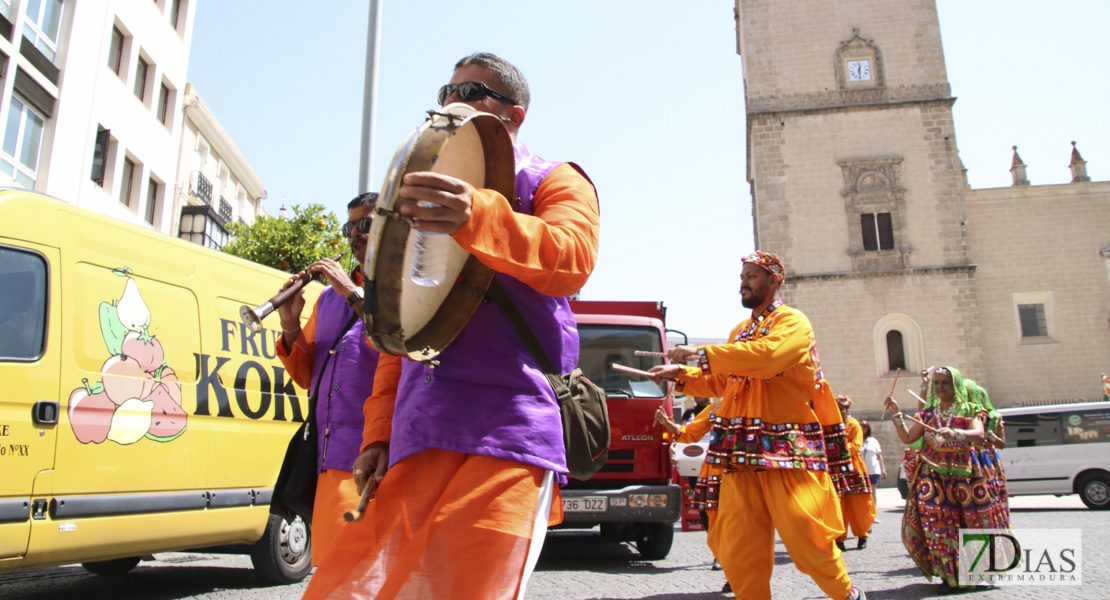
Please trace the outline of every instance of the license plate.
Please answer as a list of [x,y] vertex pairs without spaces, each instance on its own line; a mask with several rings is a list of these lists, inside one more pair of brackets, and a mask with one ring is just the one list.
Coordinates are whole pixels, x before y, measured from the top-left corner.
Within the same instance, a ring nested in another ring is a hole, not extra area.
[[581,513],[593,513],[595,512],[602,513],[607,511],[607,501],[605,497],[583,497],[579,498],[562,498],[564,512]]

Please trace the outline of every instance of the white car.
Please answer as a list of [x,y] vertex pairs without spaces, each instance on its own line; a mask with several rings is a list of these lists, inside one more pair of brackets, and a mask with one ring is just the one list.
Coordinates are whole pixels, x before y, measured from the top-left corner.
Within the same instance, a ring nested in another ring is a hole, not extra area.
[[699,474],[709,446],[709,433],[700,440],[693,443],[674,443],[671,447],[672,459],[677,469],[679,476],[686,477],[695,477]]

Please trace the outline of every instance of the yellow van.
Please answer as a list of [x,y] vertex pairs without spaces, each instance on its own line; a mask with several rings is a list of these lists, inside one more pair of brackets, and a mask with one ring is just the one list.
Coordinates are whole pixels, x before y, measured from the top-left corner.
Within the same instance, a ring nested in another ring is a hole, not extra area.
[[[260,304],[279,290],[288,274],[113,219],[25,190],[0,190],[0,474],[0,573],[74,563],[101,574],[126,572],[151,553],[248,543],[254,566],[269,580],[287,583],[303,579],[311,568],[308,526],[269,515],[268,505],[288,440],[307,414],[307,392],[295,386],[274,354],[274,341],[281,333],[276,318],[257,334],[240,323],[239,307]],[[312,284],[307,301],[313,303],[321,288]]]

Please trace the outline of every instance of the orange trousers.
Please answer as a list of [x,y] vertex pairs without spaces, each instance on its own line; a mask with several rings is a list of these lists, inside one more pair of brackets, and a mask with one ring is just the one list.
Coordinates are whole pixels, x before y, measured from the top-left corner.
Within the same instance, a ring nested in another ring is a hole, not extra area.
[[844,494],[840,499],[842,510],[842,517],[845,524],[845,529],[840,540],[846,540],[848,532],[847,527],[851,526],[851,531],[857,538],[867,538],[876,517],[876,510],[873,496],[870,492],[861,494]]
[[312,566],[318,566],[338,533],[345,523],[342,513],[357,508],[359,496],[351,471],[329,469],[318,475],[316,494],[313,511],[313,519],[311,532],[312,558]]
[[726,474],[722,478],[717,517],[708,534],[711,550],[721,564],[737,598],[747,600],[771,600],[770,582],[774,563],[774,543],[776,529],[799,571],[811,576],[824,593],[834,600],[845,600],[851,592],[851,583],[835,540],[844,530],[837,494],[826,472],[789,469],[761,469],[743,468]]
[[343,527],[310,580],[304,599],[346,598],[467,600],[477,598],[494,600],[519,598],[536,559],[552,512],[561,517],[561,501],[551,473],[537,467],[500,459],[429,449],[393,465],[381,483],[362,520]]

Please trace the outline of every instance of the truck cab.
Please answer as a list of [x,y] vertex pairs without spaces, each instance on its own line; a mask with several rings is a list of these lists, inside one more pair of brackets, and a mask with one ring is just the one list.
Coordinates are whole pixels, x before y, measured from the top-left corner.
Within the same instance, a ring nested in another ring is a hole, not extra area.
[[564,518],[558,529],[589,529],[599,526],[602,539],[617,542],[633,542],[644,559],[659,559],[667,557],[673,541],[674,524],[681,516],[681,488],[672,480],[673,466],[669,450],[671,438],[654,419],[654,413],[662,405],[669,415],[674,409],[669,386],[663,387],[644,377],[613,369],[613,363],[644,370],[666,362],[665,358],[635,355],[636,351],[664,352],[666,348],[665,310],[661,302],[627,301],[570,301],[577,321],[580,340],[579,365],[586,377],[606,391],[612,438],[608,459],[604,467],[587,481],[571,480],[562,490]]

